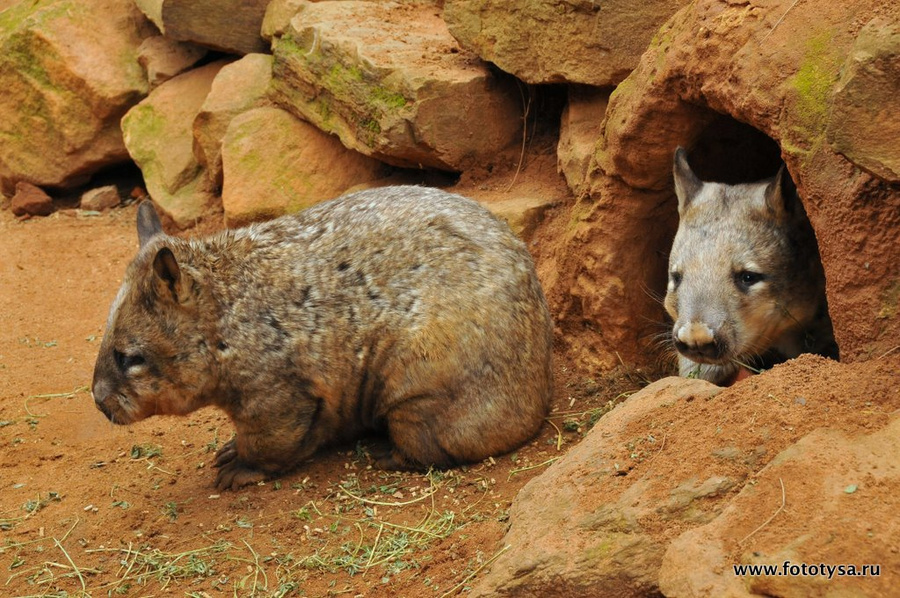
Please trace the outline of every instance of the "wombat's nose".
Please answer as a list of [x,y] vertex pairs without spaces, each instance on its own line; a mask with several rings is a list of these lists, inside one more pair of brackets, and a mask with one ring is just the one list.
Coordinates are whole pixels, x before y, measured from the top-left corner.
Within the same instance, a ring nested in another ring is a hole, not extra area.
[[691,346],[695,346],[708,344],[714,342],[714,331],[706,324],[702,322],[690,322],[685,324],[677,325],[675,331],[675,340]]
[[109,385],[101,381],[96,380],[92,382],[91,392],[92,398],[99,409],[104,410],[103,404],[105,399],[110,393]]
[[98,409],[102,413],[111,421],[113,420],[113,414],[110,408],[104,403],[99,401],[95,401],[95,404]]
[[717,360],[725,353],[725,347],[716,339],[715,332],[706,324],[702,322],[690,322],[686,324],[676,325],[674,332],[674,343],[677,351],[687,357],[701,362]]

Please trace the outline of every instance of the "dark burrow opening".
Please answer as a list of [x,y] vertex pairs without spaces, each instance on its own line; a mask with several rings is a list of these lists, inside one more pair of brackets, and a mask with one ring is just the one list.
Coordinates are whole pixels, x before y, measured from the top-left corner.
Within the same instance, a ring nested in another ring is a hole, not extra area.
[[751,126],[740,122],[727,115],[717,114],[703,130],[692,146],[687,148],[692,169],[701,180],[733,184],[751,182],[766,178],[775,174],[782,162],[780,147],[773,139]]

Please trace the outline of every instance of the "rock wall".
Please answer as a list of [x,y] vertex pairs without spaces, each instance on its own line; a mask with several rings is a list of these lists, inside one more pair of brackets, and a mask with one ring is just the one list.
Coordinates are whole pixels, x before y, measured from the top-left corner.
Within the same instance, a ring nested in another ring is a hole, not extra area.
[[[301,2],[298,11],[281,34],[273,39],[275,99],[280,105],[323,130],[337,135],[346,146],[394,165],[406,167],[425,167],[457,171],[492,161],[495,154],[520,138],[519,99],[510,81],[496,76],[486,65],[467,52],[461,51],[435,8],[425,5],[345,1],[337,2]],[[382,25],[372,29],[373,21]]]
[[152,27],[132,3],[115,0],[59,0],[55,2],[19,2],[0,12],[0,137],[0,190],[8,196],[21,180],[44,187],[66,187],[85,182],[97,169],[129,159],[118,123],[124,113],[147,93],[148,85],[137,59],[138,49],[144,39],[153,34]]
[[900,159],[898,155],[899,7],[881,0],[813,1],[644,0],[639,3],[545,0],[511,3],[482,0],[326,1],[292,0],[216,3],[181,0],[87,1],[44,0],[11,4],[0,13],[0,80],[7,91],[0,100],[0,185],[8,196],[23,181],[52,191],[80,185],[99,170],[131,159],[141,166],[150,194],[177,226],[188,227],[204,214],[221,210],[230,226],[280,214],[361,185],[383,184],[397,168],[486,174],[518,152],[534,86],[553,83],[569,97],[561,119],[548,124],[558,133],[557,164],[572,193],[569,203],[556,211],[556,224],[541,229],[526,212],[544,214],[547,206],[513,197],[497,210],[524,210],[508,216],[539,237],[545,284],[564,342],[589,367],[656,364],[659,352],[653,342],[667,327],[658,297],[664,292],[666,257],[676,223],[670,168],[674,146],[685,145],[700,176],[734,183],[772,175],[783,159],[798,188],[817,234],[828,281],[828,295],[842,356],[850,360],[883,354],[900,339]]

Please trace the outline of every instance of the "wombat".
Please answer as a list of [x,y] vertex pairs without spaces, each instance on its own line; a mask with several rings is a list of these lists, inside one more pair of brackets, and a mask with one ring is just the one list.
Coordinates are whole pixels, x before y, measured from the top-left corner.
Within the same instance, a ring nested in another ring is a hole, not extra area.
[[825,278],[814,233],[783,164],[775,176],[755,183],[732,185],[703,182],[691,171],[684,148],[677,148],[674,158],[674,180],[678,202],[679,224],[669,259],[669,277],[664,306],[674,321],[672,333],[679,357],[680,375],[702,378],[723,386],[731,383],[751,369],[764,368],[806,352],[839,358],[825,296]]
[[156,414],[185,414],[207,405],[217,405],[232,418],[237,434],[216,453],[217,487],[234,489],[288,472],[326,444],[354,439],[366,431],[386,432],[391,447],[375,461],[381,468],[404,469],[454,466],[510,451],[534,436],[547,413],[552,392],[550,314],[528,250],[507,226],[473,200],[434,189],[403,186],[363,191],[328,201],[296,214],[199,239],[184,240],[163,234],[157,214],[148,201],[139,207],[137,224],[140,248],[113,303],[95,367],[92,390],[97,407],[115,424],[129,424]]

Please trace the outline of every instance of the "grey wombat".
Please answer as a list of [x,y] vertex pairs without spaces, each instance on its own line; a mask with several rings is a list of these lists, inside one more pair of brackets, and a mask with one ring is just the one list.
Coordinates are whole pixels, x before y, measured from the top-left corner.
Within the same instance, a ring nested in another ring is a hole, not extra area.
[[721,385],[731,383],[746,367],[766,367],[808,351],[837,359],[838,351],[827,309],[824,273],[819,256],[814,233],[783,166],[774,177],[754,183],[735,185],[701,182],[691,170],[684,149],[677,148],[674,158],[674,176],[680,223],[671,249],[665,308],[674,321],[673,334],[682,376],[696,376]]
[[377,462],[380,467],[406,469],[473,462],[514,449],[535,434],[547,413],[552,392],[550,316],[529,253],[508,227],[475,202],[439,190],[415,187],[390,187],[360,192],[329,201],[294,215],[189,241],[164,235],[152,204],[144,203],[137,214],[140,249],[113,304],[95,367],[92,390],[97,407],[115,424],[128,424],[156,414],[185,414],[205,405],[219,405],[233,420],[237,435],[217,453],[218,488],[235,488],[289,471],[325,444],[354,438],[366,430],[387,431],[392,449]]

